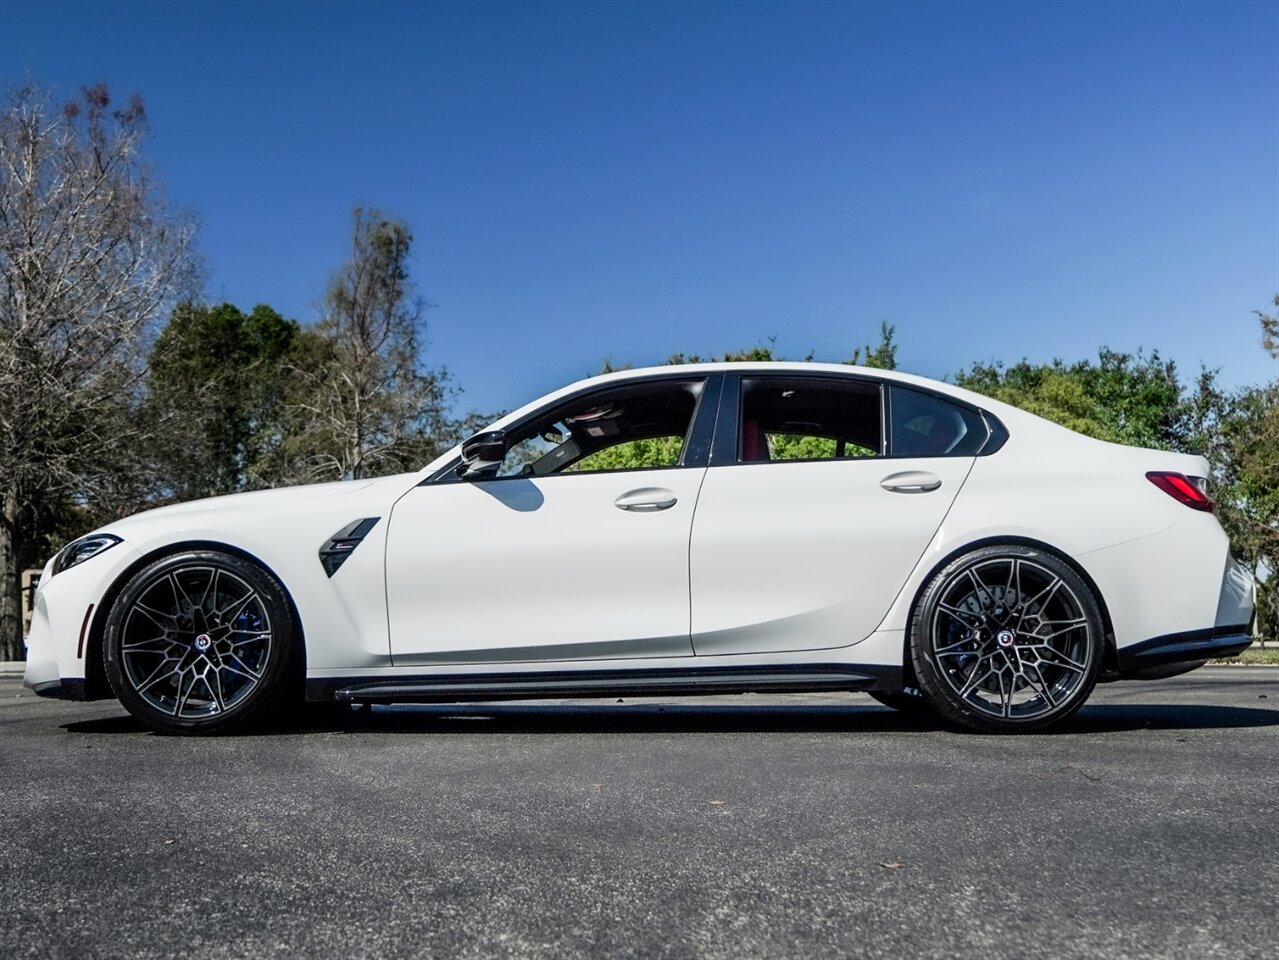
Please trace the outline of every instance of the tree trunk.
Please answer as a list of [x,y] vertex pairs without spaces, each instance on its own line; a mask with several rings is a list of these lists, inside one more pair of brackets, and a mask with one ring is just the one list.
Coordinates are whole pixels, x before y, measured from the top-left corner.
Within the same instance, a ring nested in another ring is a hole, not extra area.
[[21,586],[21,568],[19,562],[19,508],[16,496],[7,491],[3,496],[3,509],[0,515],[0,661],[12,661],[24,659]]

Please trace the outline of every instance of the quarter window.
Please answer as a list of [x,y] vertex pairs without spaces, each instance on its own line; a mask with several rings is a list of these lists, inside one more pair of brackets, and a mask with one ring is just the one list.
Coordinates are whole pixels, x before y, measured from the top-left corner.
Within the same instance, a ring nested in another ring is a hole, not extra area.
[[977,411],[953,403],[941,397],[894,384],[890,388],[891,434],[891,454],[897,457],[948,457],[975,456],[985,443],[988,433],[984,420]]

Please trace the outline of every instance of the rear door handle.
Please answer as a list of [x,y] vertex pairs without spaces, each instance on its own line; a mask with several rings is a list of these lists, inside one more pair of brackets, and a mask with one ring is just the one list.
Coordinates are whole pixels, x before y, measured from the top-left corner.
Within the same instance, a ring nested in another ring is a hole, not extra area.
[[906,493],[921,493],[934,491],[942,485],[941,478],[931,473],[923,471],[907,471],[889,475],[882,480],[880,484],[882,488],[891,492]]
[[623,510],[637,512],[654,512],[667,509],[675,505],[677,501],[676,495],[672,492],[663,488],[640,488],[619,496],[614,502],[615,506]]

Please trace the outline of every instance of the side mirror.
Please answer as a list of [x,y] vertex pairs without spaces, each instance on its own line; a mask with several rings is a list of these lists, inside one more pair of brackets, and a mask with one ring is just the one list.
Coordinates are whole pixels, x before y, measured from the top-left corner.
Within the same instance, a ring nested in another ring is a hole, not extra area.
[[482,479],[495,473],[502,462],[507,449],[507,439],[505,431],[495,430],[474,435],[463,443],[461,449],[462,464],[457,473],[459,479],[470,480]]

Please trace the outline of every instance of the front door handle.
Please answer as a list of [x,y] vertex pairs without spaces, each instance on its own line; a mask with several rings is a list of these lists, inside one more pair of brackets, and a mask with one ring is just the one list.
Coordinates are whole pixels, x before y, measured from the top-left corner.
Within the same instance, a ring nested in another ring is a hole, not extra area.
[[637,512],[654,512],[667,509],[675,505],[677,501],[676,495],[672,492],[663,488],[650,488],[634,490],[620,496],[614,501],[615,506],[623,510]]
[[880,484],[882,488],[890,492],[907,493],[921,493],[934,491],[942,485],[942,480],[934,474],[923,471],[907,471],[889,475],[882,480]]

